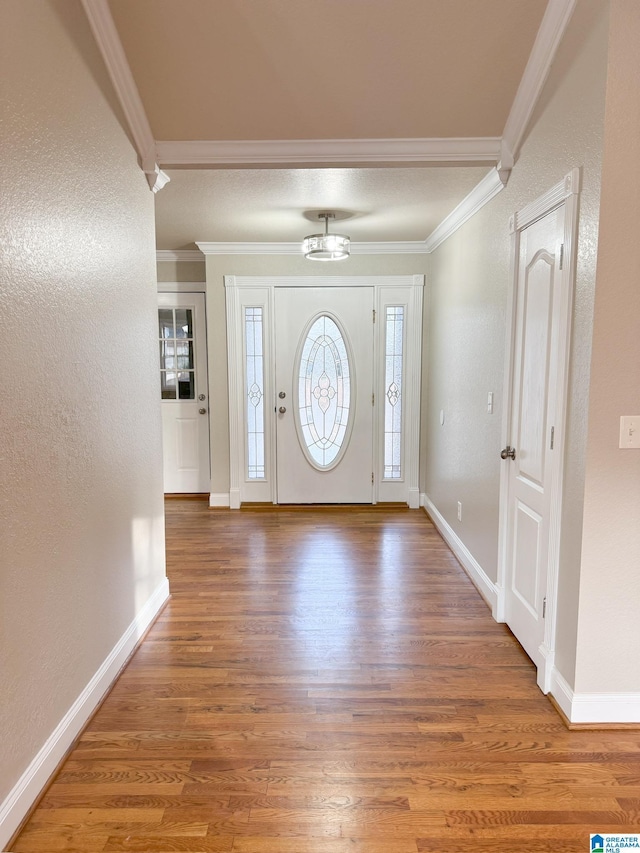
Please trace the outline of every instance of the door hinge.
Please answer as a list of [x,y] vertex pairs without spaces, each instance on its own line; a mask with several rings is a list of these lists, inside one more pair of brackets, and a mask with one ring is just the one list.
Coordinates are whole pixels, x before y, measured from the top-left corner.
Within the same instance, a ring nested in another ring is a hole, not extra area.
[[373,309],[373,321],[374,325],[376,321],[376,311],[377,310]]
[[542,618],[544,619],[546,615],[546,607],[547,599],[545,596],[543,599],[542,614]]
[[372,406],[376,405],[375,404],[375,393],[372,393]]
[[550,447],[551,450],[555,449],[554,448],[554,436],[555,428],[551,427]]
[[371,479],[372,486],[374,483],[374,472],[372,472]]
[[561,270],[563,269],[564,251],[564,244],[561,244],[560,248],[559,269]]

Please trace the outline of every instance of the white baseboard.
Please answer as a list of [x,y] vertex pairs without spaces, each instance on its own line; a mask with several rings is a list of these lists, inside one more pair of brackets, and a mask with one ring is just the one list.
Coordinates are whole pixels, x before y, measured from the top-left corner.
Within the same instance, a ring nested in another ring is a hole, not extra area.
[[496,586],[490,579],[484,570],[462,541],[433,504],[428,495],[421,493],[421,504],[427,511],[438,531],[455,555],[482,596],[494,612],[497,604],[497,591]]
[[136,645],[169,597],[169,583],[165,578],[135,618],[32,761],[0,807],[0,850],[4,850],[9,841],[18,828],[72,744],[111,685]]
[[551,684],[549,692],[554,698],[567,719],[571,721],[571,716],[573,697],[573,691],[564,677],[560,674],[558,670],[554,667],[551,673]]
[[421,497],[420,492],[416,489],[410,488],[408,494],[408,501],[407,501],[409,508],[414,509],[418,509],[421,505],[420,501]]
[[571,723],[598,724],[622,724],[627,723],[636,724],[640,723],[640,692],[618,693],[575,693],[562,675],[554,668],[551,678],[551,693],[567,718]]
[[230,505],[230,498],[229,493],[210,493],[209,506],[213,508],[228,508]]

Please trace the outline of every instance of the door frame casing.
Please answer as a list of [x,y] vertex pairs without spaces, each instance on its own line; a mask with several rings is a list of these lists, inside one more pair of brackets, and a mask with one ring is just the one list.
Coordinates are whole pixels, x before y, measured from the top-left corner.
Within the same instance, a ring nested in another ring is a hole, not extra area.
[[[550,689],[555,660],[556,628],[564,465],[566,437],[566,422],[577,242],[580,183],[580,168],[574,168],[563,179],[538,198],[513,215],[508,222],[511,235],[510,286],[507,305],[507,335],[505,351],[505,404],[503,408],[501,438],[503,448],[511,444],[513,389],[515,365],[516,322],[520,243],[521,231],[564,204],[565,208],[563,243],[563,261],[561,271],[561,298],[558,328],[556,379],[554,448],[551,465],[548,567],[546,583],[546,609],[543,641],[539,648],[541,664],[537,676],[538,685],[546,694]],[[506,585],[508,580],[509,540],[510,470],[507,462],[501,464],[500,482],[498,562],[496,589],[497,597],[494,618],[500,622],[506,621]]]
[[[273,371],[275,362],[274,317],[275,288],[319,288],[369,287],[374,289],[376,320],[374,339],[374,383],[375,395],[372,469],[376,474],[374,479],[373,502],[405,500],[410,507],[419,508],[419,439],[422,315],[424,275],[372,276],[229,276],[224,276],[226,296],[229,403],[230,485],[229,504],[232,509],[238,509],[243,502],[258,502],[277,503],[275,428],[269,413],[274,398]],[[403,412],[404,435],[403,476],[401,480],[382,480],[380,475],[383,441],[381,426],[384,375],[381,369],[382,354],[380,350],[385,306],[393,304],[406,307]],[[246,403],[243,392],[245,359],[242,308],[250,306],[263,308],[263,332],[265,375],[265,449],[265,480],[249,480],[246,476],[246,455],[244,427],[246,414]]]

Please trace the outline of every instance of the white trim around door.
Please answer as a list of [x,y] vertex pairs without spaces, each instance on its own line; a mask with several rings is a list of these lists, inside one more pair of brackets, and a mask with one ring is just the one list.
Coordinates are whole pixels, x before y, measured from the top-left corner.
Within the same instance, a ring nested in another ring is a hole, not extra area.
[[[553,398],[548,402],[554,413],[551,462],[548,547],[548,553],[544,608],[544,638],[537,652],[538,664],[538,683],[543,692],[548,692],[553,686],[560,541],[569,363],[575,273],[580,183],[580,169],[574,168],[563,180],[511,217],[510,228],[512,234],[511,283],[507,309],[508,322],[505,367],[505,387],[507,395],[503,412],[502,437],[503,447],[508,448],[516,442],[512,432],[512,406],[515,383],[518,273],[519,269],[520,235],[525,229],[555,210],[564,205],[563,242],[560,251],[559,269],[561,292],[555,323],[556,330],[552,370],[554,374]],[[500,520],[496,615],[497,621],[506,621],[506,597],[510,574],[509,509],[511,500],[509,459],[502,463],[500,483]]]
[[[230,449],[230,506],[235,509],[248,502],[277,503],[277,473],[275,411],[277,402],[273,374],[276,350],[274,305],[276,288],[373,288],[375,312],[372,403],[374,411],[372,502],[404,502],[414,509],[419,507],[418,473],[422,315],[424,275],[400,276],[225,276],[227,314]],[[402,439],[401,473],[384,474],[384,402],[389,391],[385,384],[385,366],[387,359],[385,345],[387,324],[396,323],[398,311],[402,318],[402,332],[395,332],[402,337],[403,359],[401,395],[391,396],[401,405]],[[247,355],[254,360],[252,369],[261,371],[261,391],[253,394],[253,402],[261,398],[260,414],[264,453],[257,474],[254,466],[249,477],[247,422],[248,412]],[[250,309],[251,323],[259,325],[260,357],[255,359],[253,344],[248,354],[246,334],[247,309]]]

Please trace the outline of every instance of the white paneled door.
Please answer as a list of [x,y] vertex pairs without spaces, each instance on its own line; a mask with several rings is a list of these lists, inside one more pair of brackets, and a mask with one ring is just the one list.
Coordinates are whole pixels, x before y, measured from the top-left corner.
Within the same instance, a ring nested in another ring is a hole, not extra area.
[[275,290],[275,362],[277,503],[369,503],[373,502],[374,289],[365,287],[319,288],[282,288]]
[[517,259],[509,443],[502,452],[503,465],[508,465],[506,522],[505,620],[527,653],[539,668],[543,663],[548,569],[550,562],[550,546],[558,532],[551,530],[552,504],[557,465],[553,461],[559,450],[561,418],[558,405],[561,378],[560,357],[567,333],[564,316],[566,278],[561,271],[565,227],[565,205],[563,204],[521,230]]
[[208,390],[204,293],[164,293],[158,295],[158,328],[162,407],[164,493],[210,493]]

